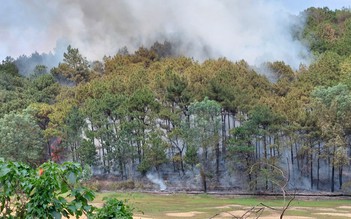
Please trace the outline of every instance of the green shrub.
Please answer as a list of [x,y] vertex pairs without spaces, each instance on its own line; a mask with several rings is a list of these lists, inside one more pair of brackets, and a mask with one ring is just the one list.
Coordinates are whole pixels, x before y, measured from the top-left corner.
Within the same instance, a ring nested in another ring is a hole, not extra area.
[[105,199],[106,201],[103,207],[97,210],[92,219],[112,219],[116,218],[121,219],[130,219],[134,218],[132,213],[133,209],[131,208],[122,201],[118,200],[114,198],[109,198]]
[[[10,219],[15,218],[23,219],[36,218],[43,218],[54,219],[64,217],[74,216],[78,218],[84,214],[89,217],[94,217],[95,213],[102,215],[102,212],[107,211],[105,207],[102,209],[98,209],[89,204],[95,197],[94,193],[89,189],[81,186],[77,179],[81,178],[82,169],[78,163],[66,162],[61,165],[51,162],[44,163],[35,170],[24,164],[11,161],[7,162],[0,158],[0,218]],[[106,206],[111,209],[115,208],[115,212],[121,211],[120,215],[131,215],[133,210],[116,200],[109,202]]]

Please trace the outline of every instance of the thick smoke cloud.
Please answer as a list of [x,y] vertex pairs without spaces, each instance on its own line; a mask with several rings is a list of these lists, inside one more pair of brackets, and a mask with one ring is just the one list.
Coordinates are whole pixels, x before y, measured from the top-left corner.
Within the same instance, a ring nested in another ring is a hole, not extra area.
[[1,2],[0,11],[2,16],[0,20],[0,58],[10,55],[14,57],[24,54],[30,54],[35,51],[42,52],[48,52],[57,47],[57,42],[66,41],[80,49],[82,53],[90,59],[100,59],[105,55],[114,55],[122,46],[127,46],[130,51],[137,50],[141,45],[148,47],[156,41],[162,42],[166,40],[177,44],[176,52],[181,55],[186,55],[199,60],[210,58],[226,57],[231,60],[237,60],[244,59],[251,64],[259,64],[265,61],[282,60],[294,67],[298,67],[301,62],[306,63],[307,49],[298,41],[293,39],[291,32],[291,27],[304,25],[302,21],[288,14],[278,1],[270,0],[162,0],[118,0],[114,1],[106,0],[62,0],[56,1],[34,0],[6,0]]

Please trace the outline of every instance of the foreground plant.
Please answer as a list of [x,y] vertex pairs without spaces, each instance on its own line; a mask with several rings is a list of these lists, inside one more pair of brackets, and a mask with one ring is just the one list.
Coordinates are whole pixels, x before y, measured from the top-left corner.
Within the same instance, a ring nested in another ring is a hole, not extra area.
[[[89,204],[95,197],[94,193],[88,189],[79,185],[78,180],[82,173],[81,165],[70,162],[66,162],[61,165],[51,162],[44,163],[35,170],[22,163],[0,160],[0,217],[9,219],[14,218],[41,218],[58,219],[58,218],[74,216],[78,218],[84,214],[89,218],[97,218],[93,214],[107,215],[99,218],[114,218],[107,216],[110,214],[103,214],[106,208],[98,209]],[[118,216],[120,211],[129,213],[124,218],[132,218],[132,209],[117,200],[113,200],[108,202],[105,206],[109,206],[109,212],[115,211]]]
[[134,210],[127,205],[125,205],[123,201],[118,200],[114,198],[106,198],[108,199],[103,199],[107,201],[106,202],[102,208],[96,210],[96,213],[93,215],[92,219],[110,218],[127,219],[132,219],[133,217],[132,210]]

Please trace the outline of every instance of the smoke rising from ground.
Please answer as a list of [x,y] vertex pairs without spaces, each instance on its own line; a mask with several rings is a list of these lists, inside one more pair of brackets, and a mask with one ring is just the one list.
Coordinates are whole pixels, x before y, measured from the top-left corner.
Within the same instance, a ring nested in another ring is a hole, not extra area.
[[301,43],[293,38],[291,32],[291,27],[303,25],[303,21],[293,16],[289,15],[279,1],[269,0],[169,0],[148,0],[144,1],[132,0],[118,0],[114,1],[104,0],[99,1],[89,0],[64,0],[56,1],[34,0],[6,0],[1,3],[0,12],[3,16],[0,20],[0,37],[1,41],[0,58],[10,55],[14,57],[24,54],[30,54],[36,50],[40,53],[52,51],[60,41],[67,41],[74,47],[80,48],[81,53],[91,59],[100,59],[105,55],[114,55],[122,46],[127,46],[131,52],[142,46],[148,47],[156,41],[162,42],[166,40],[177,44],[176,54],[189,56],[201,61],[208,58],[226,57],[234,61],[243,59],[254,65],[267,61],[282,60],[296,68],[302,62],[307,64],[308,51]]
[[157,185],[158,185],[160,190],[163,191],[167,189],[167,187],[164,182],[158,175],[159,174],[152,173],[148,173],[146,176],[151,182]]

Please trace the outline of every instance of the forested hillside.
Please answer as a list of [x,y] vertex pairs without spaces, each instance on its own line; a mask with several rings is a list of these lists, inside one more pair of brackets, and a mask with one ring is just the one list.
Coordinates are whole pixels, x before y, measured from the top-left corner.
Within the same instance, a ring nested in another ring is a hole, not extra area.
[[59,64],[52,68],[52,55],[34,53],[30,56],[22,56],[16,59],[9,57],[0,64],[0,156],[10,160],[23,161],[35,166],[49,159],[59,162],[70,160],[92,167],[95,174],[107,176],[113,175],[124,180],[139,180],[148,173],[156,173],[165,180],[166,185],[172,188],[209,190],[214,189],[237,189],[256,191],[276,191],[288,181],[288,188],[328,191],[350,191],[351,185],[350,165],[351,145],[351,11],[347,9],[333,11],[326,8],[310,8],[299,15],[307,17],[304,29],[293,30],[294,37],[310,48],[313,60],[309,66],[301,65],[297,70],[280,60],[264,63],[260,66],[251,66],[245,60],[235,61],[222,58],[200,62],[188,57],[175,55],[176,45],[171,42],[157,42],[150,48],[141,47],[131,54],[126,47],[113,56],[104,57],[102,61],[88,61],[74,45],[68,47]]

